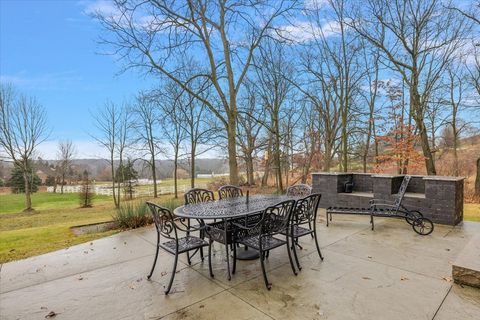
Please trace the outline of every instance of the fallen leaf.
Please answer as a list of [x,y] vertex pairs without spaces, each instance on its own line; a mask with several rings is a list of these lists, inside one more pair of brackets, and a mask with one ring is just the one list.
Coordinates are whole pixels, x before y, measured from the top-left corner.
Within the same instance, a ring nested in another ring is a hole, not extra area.
[[203,304],[198,307],[200,308],[204,308],[205,306]]
[[443,277],[441,278],[447,282],[451,282],[452,280],[452,278],[450,277]]
[[367,277],[362,277],[362,279],[369,280],[371,280],[371,278]]
[[401,281],[408,280],[410,280],[406,277],[401,277],[400,281],[401,279]]
[[367,256],[367,258],[372,259],[372,256]]
[[14,248],[15,249],[11,249],[9,252],[13,252],[17,250]]
[[78,280],[80,280],[80,281],[84,279],[83,277],[79,277]]
[[52,318],[56,316],[57,314],[56,312],[52,311],[48,313],[45,317],[45,318],[49,319],[47,318]]

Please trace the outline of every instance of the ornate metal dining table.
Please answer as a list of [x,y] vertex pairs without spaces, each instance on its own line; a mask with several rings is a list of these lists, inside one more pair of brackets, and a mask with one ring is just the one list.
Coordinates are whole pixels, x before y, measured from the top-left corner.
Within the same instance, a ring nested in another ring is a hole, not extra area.
[[[206,227],[206,231],[209,237],[215,241],[223,243],[226,251],[227,273],[228,281],[231,277],[229,255],[229,245],[233,243],[231,238],[232,226],[231,221],[257,215],[269,207],[286,200],[297,199],[297,197],[282,195],[253,195],[253,196],[229,198],[219,200],[181,206],[174,210],[174,214],[178,217],[197,220],[201,225]],[[207,223],[208,220],[219,220],[221,222]]]

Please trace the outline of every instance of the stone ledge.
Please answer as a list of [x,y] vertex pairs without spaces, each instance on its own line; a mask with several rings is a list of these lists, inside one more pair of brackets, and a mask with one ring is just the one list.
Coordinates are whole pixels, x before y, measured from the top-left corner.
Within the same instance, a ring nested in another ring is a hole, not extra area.
[[452,266],[452,276],[455,282],[461,284],[468,285],[474,287],[480,288],[480,235],[475,235],[464,248],[461,252]]

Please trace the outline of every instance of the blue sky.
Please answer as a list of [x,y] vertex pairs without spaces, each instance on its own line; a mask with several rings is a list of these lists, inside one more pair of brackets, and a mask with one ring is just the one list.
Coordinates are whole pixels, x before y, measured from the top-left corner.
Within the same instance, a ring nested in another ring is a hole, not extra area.
[[95,131],[90,112],[101,106],[108,99],[118,102],[129,98],[141,89],[150,87],[151,83],[134,71],[118,74],[122,66],[110,56],[98,54],[103,50],[96,42],[100,33],[100,26],[85,13],[93,6],[101,5],[103,1],[49,0],[51,1],[0,0],[0,80],[14,85],[20,92],[37,97],[48,112],[48,120],[52,130],[49,141],[43,144],[40,150],[40,156],[49,159],[55,158],[57,141],[61,139],[72,139],[77,146],[79,157],[97,157],[101,151],[88,134]]

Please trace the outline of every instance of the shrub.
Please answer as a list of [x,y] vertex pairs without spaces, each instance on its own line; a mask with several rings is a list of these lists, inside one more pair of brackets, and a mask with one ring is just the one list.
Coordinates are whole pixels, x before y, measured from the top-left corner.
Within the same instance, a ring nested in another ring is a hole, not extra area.
[[147,206],[144,202],[124,202],[115,212],[113,216],[114,221],[118,222],[118,226],[125,229],[132,228],[136,228],[144,226],[148,224],[152,223],[152,219],[150,211]]

